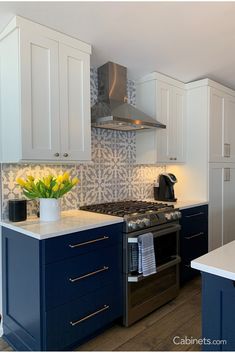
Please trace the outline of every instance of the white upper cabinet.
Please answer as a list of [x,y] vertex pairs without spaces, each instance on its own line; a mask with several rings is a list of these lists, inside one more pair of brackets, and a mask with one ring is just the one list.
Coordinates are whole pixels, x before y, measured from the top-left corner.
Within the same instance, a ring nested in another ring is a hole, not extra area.
[[145,112],[157,120],[166,125],[166,129],[156,129],[148,131],[143,131],[137,132],[137,163],[145,164],[149,163],[153,164],[158,163],[173,163],[173,164],[185,162],[185,119],[186,97],[183,83],[157,73],[153,73],[145,77],[137,82],[137,90],[136,103],[137,107]]
[[89,60],[87,60],[87,54],[76,49],[60,43],[59,51],[60,65],[59,74],[60,72],[60,109],[61,131],[61,149],[63,154],[62,158],[69,160],[89,160],[90,158],[91,135],[90,126],[90,69]]
[[2,129],[1,133],[2,141],[1,147],[2,161],[6,162],[31,161],[77,161],[90,160],[91,141],[90,120],[90,60],[91,46],[75,39],[19,17],[15,17],[1,35],[0,67],[1,71],[1,121]]
[[222,90],[217,89],[212,87],[210,90],[209,117],[209,124],[210,128],[209,133],[210,137],[209,138],[210,143],[209,160],[211,162],[235,162],[235,133],[234,135],[235,127],[235,96],[228,94]]
[[58,58],[58,42],[44,37],[35,33],[22,31],[21,40],[21,108],[22,130],[22,159],[29,160],[53,160],[56,153],[60,151],[60,122],[59,99],[59,81]]

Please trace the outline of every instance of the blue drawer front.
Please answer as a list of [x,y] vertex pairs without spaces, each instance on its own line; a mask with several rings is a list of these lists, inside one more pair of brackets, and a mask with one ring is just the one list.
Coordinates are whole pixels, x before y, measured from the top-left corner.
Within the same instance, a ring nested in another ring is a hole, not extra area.
[[189,261],[204,254],[208,252],[208,238],[207,227],[206,229],[200,228],[201,229],[196,229],[195,232],[190,233],[186,235],[183,235],[183,238],[181,238],[180,249],[181,256],[182,256],[184,260]]
[[111,286],[105,287],[95,292],[82,297],[77,300],[57,308],[46,313],[46,330],[47,334],[46,341],[46,346],[47,350],[61,350],[79,344],[86,338],[93,334],[97,331],[122,315],[122,292],[119,287],[113,285]]
[[191,225],[195,223],[207,222],[208,218],[208,206],[206,205],[204,206],[200,206],[187,209],[181,211],[182,215],[181,224],[184,226],[188,225],[187,224]]
[[192,260],[208,252],[208,205],[190,208],[182,211],[182,218],[180,221],[181,226],[180,239],[180,255],[182,260],[180,266],[180,278],[181,284],[189,280],[199,273],[198,271],[191,269],[190,264]]
[[102,227],[89,230],[66,235],[49,239],[43,241],[42,246],[42,261],[44,264],[51,263],[71,257],[80,255],[88,252],[95,251],[99,249],[104,247],[108,247],[112,245],[122,241],[122,228],[123,226],[121,222],[120,224],[114,224],[116,225]]
[[96,290],[110,283],[119,284],[121,287],[122,273],[122,248],[121,244],[117,244],[114,246],[101,249],[65,260],[56,263],[45,265],[45,282],[46,304],[46,310],[76,299],[88,293]]

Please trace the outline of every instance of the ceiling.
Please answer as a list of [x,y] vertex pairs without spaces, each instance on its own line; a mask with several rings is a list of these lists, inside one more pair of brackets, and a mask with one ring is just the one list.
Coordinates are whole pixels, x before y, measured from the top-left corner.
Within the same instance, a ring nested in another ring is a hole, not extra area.
[[93,50],[91,62],[93,66],[98,66],[108,61],[113,61],[128,67],[128,76],[132,79],[136,79],[150,72],[157,71],[186,82],[205,77],[214,79],[230,87],[235,88],[235,3],[231,2],[69,2],[0,2],[0,31],[16,13],[22,16],[73,36],[93,45]]

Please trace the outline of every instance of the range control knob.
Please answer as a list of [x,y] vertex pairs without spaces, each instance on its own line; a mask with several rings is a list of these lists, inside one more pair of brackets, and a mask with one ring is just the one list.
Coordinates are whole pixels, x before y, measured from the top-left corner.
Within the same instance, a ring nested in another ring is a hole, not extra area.
[[137,229],[137,225],[135,221],[129,221],[128,224],[128,228],[132,230],[133,230]]
[[178,212],[173,212],[172,217],[175,221],[176,220],[178,219]]
[[145,226],[148,227],[151,225],[150,219],[148,218],[143,218],[143,220],[142,220]]
[[141,226],[141,221],[142,220],[138,219],[133,223],[135,223],[137,228],[140,228]]
[[166,220],[170,221],[171,220],[173,219],[172,213],[166,213],[165,216]]
[[179,219],[183,216],[182,215],[180,211],[176,211],[177,215],[178,215],[178,219]]

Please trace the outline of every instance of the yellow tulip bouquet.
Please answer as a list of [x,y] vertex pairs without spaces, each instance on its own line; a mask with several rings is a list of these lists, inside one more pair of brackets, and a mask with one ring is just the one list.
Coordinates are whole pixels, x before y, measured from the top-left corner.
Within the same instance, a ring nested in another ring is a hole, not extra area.
[[72,179],[67,171],[62,175],[57,176],[49,175],[40,179],[35,180],[34,176],[29,175],[26,179],[17,178],[17,182],[22,189],[25,196],[30,199],[41,198],[51,198],[58,199],[68,192],[76,185],[79,183],[79,179],[76,177]]

